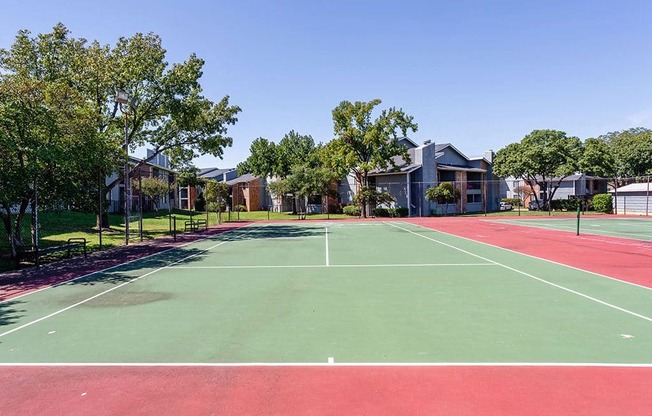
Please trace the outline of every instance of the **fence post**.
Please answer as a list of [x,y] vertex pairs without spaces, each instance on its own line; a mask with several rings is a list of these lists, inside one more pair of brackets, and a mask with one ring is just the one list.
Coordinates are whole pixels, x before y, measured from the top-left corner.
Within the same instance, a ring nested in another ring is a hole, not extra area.
[[173,216],[173,241],[177,242],[176,233],[176,216]]
[[646,201],[646,216],[648,216],[649,208],[650,187],[650,176],[648,176],[647,178],[647,182]]

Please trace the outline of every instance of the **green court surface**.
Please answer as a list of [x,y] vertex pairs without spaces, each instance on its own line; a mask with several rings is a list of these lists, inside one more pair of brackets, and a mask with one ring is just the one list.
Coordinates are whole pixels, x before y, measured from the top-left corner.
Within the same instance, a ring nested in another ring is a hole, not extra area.
[[328,222],[305,224],[269,224],[244,227],[80,279],[0,303],[0,363],[288,363],[417,363],[525,363],[540,364],[557,363],[652,364],[652,290],[403,222]]
[[[652,241],[652,220],[645,218],[615,218],[606,216],[602,217],[586,218],[581,216],[580,221],[580,234],[591,234],[647,241]],[[567,231],[575,233],[577,230],[577,218],[543,218],[523,217],[523,219],[510,219],[490,220],[494,222],[563,231]]]

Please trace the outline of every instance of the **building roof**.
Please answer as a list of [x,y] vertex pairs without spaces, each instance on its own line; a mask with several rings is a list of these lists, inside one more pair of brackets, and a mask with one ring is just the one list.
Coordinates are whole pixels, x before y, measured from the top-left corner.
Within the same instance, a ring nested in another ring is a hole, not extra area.
[[[146,166],[151,166],[160,170],[162,170],[168,172],[175,172],[171,168],[163,166],[156,164],[153,160],[148,162],[144,162]],[[131,163],[134,165],[138,165],[139,163],[143,162],[143,159],[132,156],[129,157]]]
[[249,173],[242,175],[232,180],[226,181],[227,185],[231,186],[235,185],[239,183],[246,183],[259,179],[258,177],[253,175]]
[[415,158],[415,148],[408,148],[408,154],[412,161],[409,165],[405,159],[400,156],[396,156],[392,157],[397,169],[390,165],[383,169],[375,169],[369,172],[369,176],[377,176],[391,174],[402,174],[409,173],[421,167],[421,165],[413,162]]
[[221,169],[216,167],[212,167],[210,168],[203,168],[199,170],[198,176],[202,178],[214,178],[222,175],[225,173],[231,172],[231,171],[235,170],[235,168],[231,168]]
[[614,193],[640,192],[648,192],[648,191],[652,194],[652,183],[643,182],[645,183],[635,183],[616,188],[618,189],[616,190],[611,189],[607,192]]

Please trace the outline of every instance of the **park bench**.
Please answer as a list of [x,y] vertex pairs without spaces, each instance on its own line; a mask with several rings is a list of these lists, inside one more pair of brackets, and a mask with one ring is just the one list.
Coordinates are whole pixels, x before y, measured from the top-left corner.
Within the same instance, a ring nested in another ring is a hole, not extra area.
[[189,231],[193,231],[206,230],[207,228],[207,221],[205,220],[187,220],[189,221],[185,221],[184,228],[185,232]]
[[87,257],[87,251],[86,247],[87,241],[85,238],[80,237],[78,238],[69,238],[65,244],[43,247],[36,250],[32,247],[19,253],[19,259],[23,259],[29,261],[33,261],[38,268],[41,255],[42,256],[51,253],[66,251],[68,259],[71,257],[71,251],[76,250],[82,250],[85,258]]

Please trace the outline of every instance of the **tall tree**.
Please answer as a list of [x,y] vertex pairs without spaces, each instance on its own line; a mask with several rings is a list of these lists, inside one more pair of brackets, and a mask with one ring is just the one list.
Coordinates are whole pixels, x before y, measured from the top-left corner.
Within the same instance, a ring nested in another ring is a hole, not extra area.
[[[547,207],[564,179],[579,170],[582,151],[582,144],[579,138],[571,136],[567,136],[565,132],[554,130],[536,130],[523,138],[520,143],[513,143],[498,151],[494,160],[493,171],[499,177],[511,177],[521,178],[529,184],[537,184],[543,195],[543,200],[541,206]],[[534,193],[535,199],[539,203],[538,195]]]
[[652,130],[645,128],[639,127],[621,131],[607,133],[599,138],[608,144],[614,159],[616,176],[621,177],[632,177],[652,174]]
[[259,177],[266,177],[273,176],[276,170],[276,162],[277,158],[276,151],[276,146],[274,142],[272,142],[265,138],[261,137],[255,139],[250,146],[250,156],[244,161],[237,165],[238,175],[249,173]]
[[276,147],[276,152],[275,175],[284,178],[290,175],[296,166],[304,166],[315,167],[318,161],[315,156],[317,148],[311,135],[302,135],[292,130],[282,138]]
[[229,195],[229,186],[225,183],[210,179],[212,180],[206,180],[204,193],[207,204],[207,210],[209,210],[212,206],[218,214],[218,223],[221,223],[221,217],[222,207],[225,203]]
[[[390,108],[382,111],[378,117],[372,120],[372,113],[375,107],[382,103],[379,98],[368,102],[356,102],[342,101],[332,112],[334,124],[334,131],[336,138],[331,142],[332,160],[342,168],[353,172],[362,188],[369,188],[368,173],[375,169],[384,169],[388,167],[398,168],[393,158],[400,155],[406,161],[410,161],[407,148],[398,144],[400,138],[407,137],[408,131],[416,132],[418,128],[412,117],[404,113],[402,109]],[[366,217],[367,213],[367,200],[363,197],[362,206],[362,215]]]
[[[140,163],[146,163],[162,153],[169,155],[174,166],[186,166],[196,155],[205,154],[221,157],[225,147],[231,146],[232,138],[227,135],[227,126],[235,124],[240,108],[230,104],[228,95],[216,103],[203,96],[200,82],[204,61],[192,53],[185,62],[169,65],[165,60],[166,52],[158,35],[138,33],[129,38],[120,37],[114,47],[96,42],[89,43],[84,39],[73,39],[64,24],[57,24],[51,33],[32,38],[28,31],[20,31],[10,50],[0,52],[0,69],[4,74],[38,80],[65,79],[65,84],[83,98],[84,113],[93,119],[94,135],[101,138],[106,145],[105,158],[121,153],[123,164],[126,159],[124,130],[126,125],[128,147],[147,146],[154,152]],[[117,88],[128,91],[134,105],[127,106],[123,114],[114,99]],[[109,165],[99,158],[91,172],[108,174],[117,167],[115,160]],[[109,190],[125,179],[119,178],[108,185]]]
[[[34,213],[34,184],[38,191],[40,204],[57,205],[80,200],[80,196],[86,194],[86,178],[92,174],[94,163],[105,159],[110,153],[94,133],[92,128],[93,118],[86,100],[74,86],[73,77],[76,63],[73,58],[79,50],[80,42],[68,39],[63,28],[57,25],[52,33],[30,38],[25,30],[20,32],[10,50],[0,50],[0,136],[4,142],[3,151],[0,157],[0,180],[3,190],[0,194],[0,214],[15,259],[17,250],[24,245],[21,235],[22,224],[27,207],[31,205]],[[32,221],[33,242],[36,243],[36,224]],[[92,183],[98,185],[99,177],[94,174]]]

